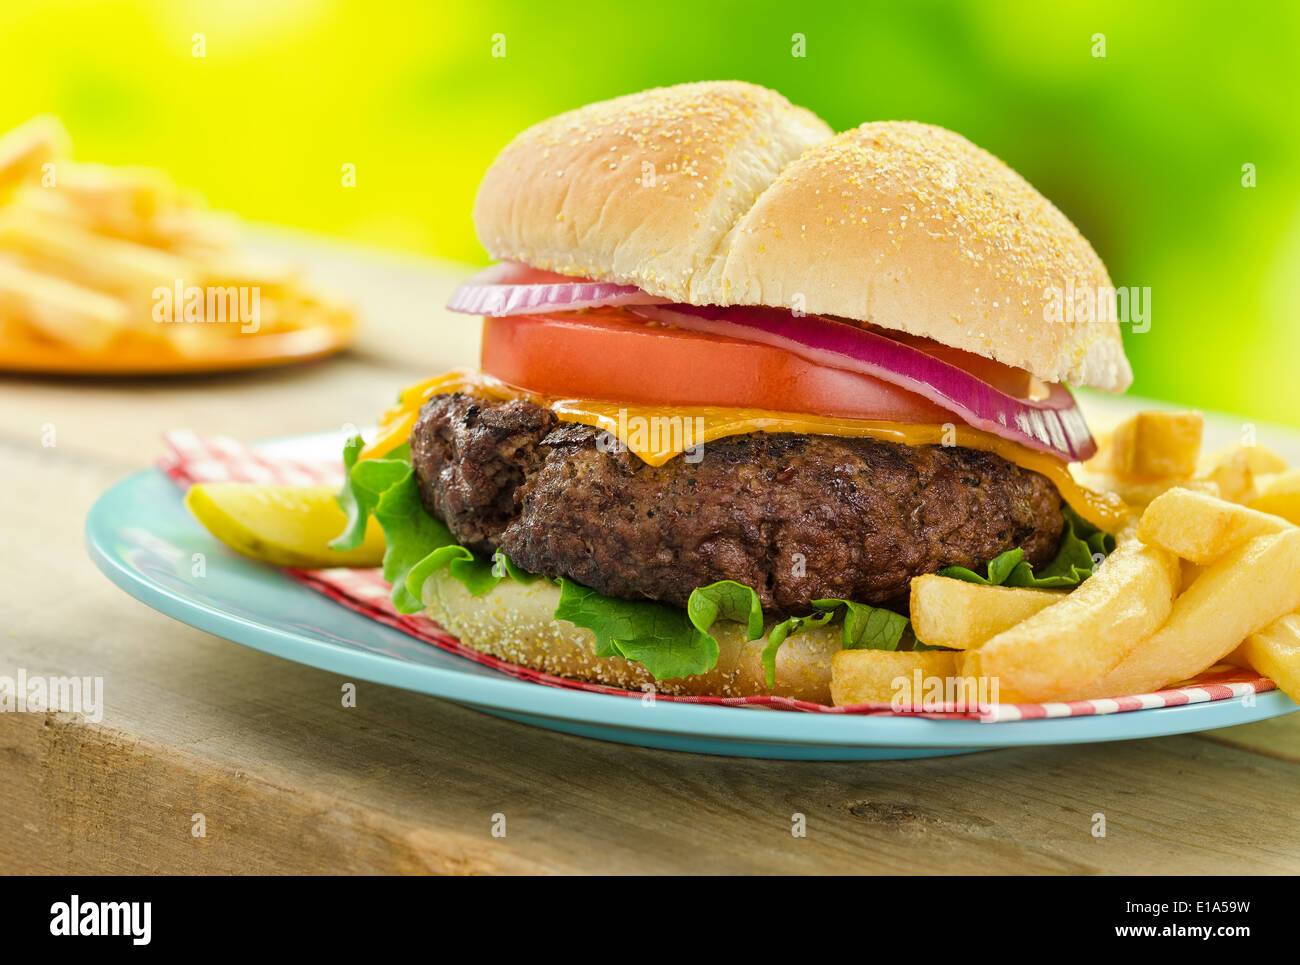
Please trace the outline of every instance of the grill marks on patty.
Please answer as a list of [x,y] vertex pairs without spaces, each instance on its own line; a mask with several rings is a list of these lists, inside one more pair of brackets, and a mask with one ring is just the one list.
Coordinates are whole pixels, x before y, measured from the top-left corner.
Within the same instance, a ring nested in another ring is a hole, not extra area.
[[500,545],[502,531],[519,516],[518,490],[543,461],[542,440],[558,423],[551,411],[524,401],[495,403],[458,394],[438,396],[423,408],[410,440],[412,459],[423,505],[446,523],[461,544],[480,554],[489,555]]
[[836,596],[877,605],[905,602],[911,577],[953,565],[976,567],[1009,548],[1024,547],[1028,561],[1041,566],[1054,556],[1063,526],[1060,495],[1049,480],[992,454],[958,447],[918,446],[839,437],[756,433],[707,443],[697,464],[678,458],[651,468],[630,452],[599,452],[596,429],[560,421],[547,409],[522,401],[499,403],[459,394],[434,397],[424,406],[410,442],[424,506],[444,520],[461,543],[482,554],[499,547],[519,566],[555,578],[563,575],[609,596],[652,599],[682,607],[694,588],[728,578],[754,587],[766,609],[779,613],[807,612],[811,600]]

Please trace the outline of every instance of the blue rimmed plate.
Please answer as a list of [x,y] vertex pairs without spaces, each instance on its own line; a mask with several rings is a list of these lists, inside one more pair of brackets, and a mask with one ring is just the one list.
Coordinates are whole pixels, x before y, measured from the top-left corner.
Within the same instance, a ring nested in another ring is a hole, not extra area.
[[[1243,698],[1098,716],[992,723],[964,720],[818,714],[640,700],[539,685],[512,678],[429,645],[343,607],[277,570],[230,552],[193,519],[183,505],[180,488],[157,469],[123,479],[99,498],[87,518],[87,544],[92,559],[113,582],[144,603],[182,622],[253,648],[327,671],[442,698],[509,719],[567,733],[656,748],[737,756],[819,760],[863,760],[937,756],[1014,746],[1125,740],[1196,731],[1265,719],[1300,709],[1279,690]],[[268,456],[307,460],[331,458],[341,450],[341,435],[323,434],[269,442],[257,447]],[[191,561],[195,553],[205,554],[205,574],[194,576]]]

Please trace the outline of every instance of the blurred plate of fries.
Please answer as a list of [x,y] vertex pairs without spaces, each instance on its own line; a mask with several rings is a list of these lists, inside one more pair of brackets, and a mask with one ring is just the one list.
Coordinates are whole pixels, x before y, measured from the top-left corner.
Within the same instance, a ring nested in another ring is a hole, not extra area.
[[314,288],[300,267],[253,252],[245,242],[238,217],[210,209],[197,192],[179,186],[166,172],[152,168],[112,167],[72,159],[68,134],[56,119],[42,115],[0,136],[0,370],[76,374],[137,374],[199,372],[253,368],[321,357],[347,347],[356,327],[352,310]]

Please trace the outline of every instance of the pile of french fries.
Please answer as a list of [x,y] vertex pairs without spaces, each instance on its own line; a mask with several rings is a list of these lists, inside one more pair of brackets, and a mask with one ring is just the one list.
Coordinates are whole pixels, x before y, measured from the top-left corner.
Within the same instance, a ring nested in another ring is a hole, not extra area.
[[1070,591],[985,586],[929,574],[911,581],[911,616],[916,638],[936,650],[892,653],[864,650],[842,651],[834,657],[832,695],[838,706],[881,701],[916,707],[925,695],[912,693],[918,680],[943,679],[957,682],[941,691],[968,707],[984,704],[993,693],[999,703],[1058,701],[1134,695],[1176,685],[1224,662],[1254,670],[1300,701],[1300,473],[1272,451],[1258,445],[1241,445],[1201,457],[1202,420],[1198,413],[1141,412],[1120,425],[1076,475],[1091,488],[1120,494],[1132,511],[1114,550],[1081,585]]
[[350,311],[310,288],[297,268],[250,255],[241,247],[239,219],[231,214],[211,210],[196,192],[181,188],[162,170],[98,165],[71,160],[68,134],[57,120],[43,115],[0,136],[0,364],[32,347],[57,348],[82,356],[107,356],[124,350],[153,351],[198,358],[230,348],[231,341],[326,326],[350,333],[354,320]]

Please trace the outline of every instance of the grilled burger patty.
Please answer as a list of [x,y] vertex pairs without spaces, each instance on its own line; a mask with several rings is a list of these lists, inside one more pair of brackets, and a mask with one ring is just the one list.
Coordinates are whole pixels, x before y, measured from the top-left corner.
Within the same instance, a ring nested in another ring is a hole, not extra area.
[[1060,494],[1048,479],[987,452],[958,447],[918,446],[842,437],[755,433],[706,443],[698,463],[679,457],[653,468],[628,451],[600,451],[597,429],[558,421],[550,410],[525,401],[495,402],[458,393],[434,397],[423,407],[411,437],[411,453],[423,503],[468,548],[487,555],[499,547],[518,566],[553,577],[566,577],[608,596],[655,600],[683,607],[692,589],[728,578],[755,588],[765,609],[780,614],[808,612],[810,600],[838,597],[873,604],[905,604],[911,578],[952,565],[976,567],[1007,549],[1023,547],[1028,561],[1041,566],[1054,556],[1063,528]]

